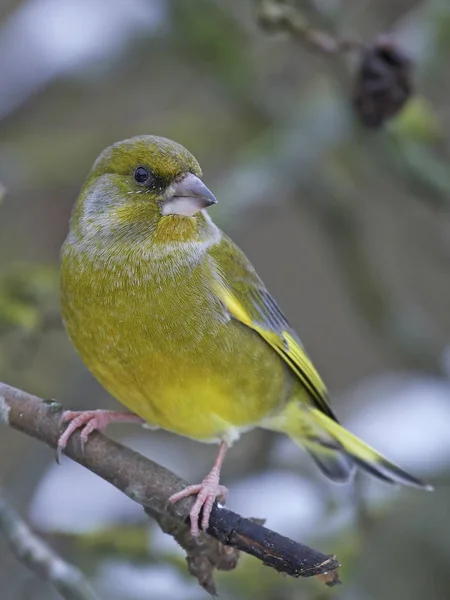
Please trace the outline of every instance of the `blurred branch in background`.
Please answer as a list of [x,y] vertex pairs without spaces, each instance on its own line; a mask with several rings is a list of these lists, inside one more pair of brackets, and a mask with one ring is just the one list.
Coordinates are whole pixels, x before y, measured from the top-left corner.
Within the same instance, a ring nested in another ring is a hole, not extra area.
[[[237,566],[240,550],[247,552],[278,571],[297,577],[317,576],[330,586],[339,582],[337,570],[339,564],[334,556],[328,556],[267,529],[254,520],[244,518],[222,507],[214,506],[207,534],[201,533],[198,541],[192,538],[188,521],[189,512],[194,500],[189,499],[170,505],[168,498],[185,487],[186,483],[170,471],[137,453],[116,443],[96,432],[83,449],[78,434],[71,436],[65,453],[71,458],[112,484],[132,499],[142,505],[148,514],[155,518],[163,531],[172,535],[186,551],[190,571],[210,594],[215,594],[214,570],[232,570]],[[61,405],[52,401],[47,402],[22,391],[0,383],[0,422],[32,436],[55,448],[60,434]]]
[[[314,218],[324,233],[323,237],[333,249],[333,255],[342,273],[352,301],[371,328],[388,349],[394,350],[404,364],[433,372],[440,371],[440,356],[442,348],[439,337],[425,311],[405,297],[399,297],[385,279],[384,270],[390,266],[382,261],[375,265],[366,243],[362,213],[365,204],[358,198],[358,187],[351,184],[356,181],[360,186],[366,167],[354,159],[358,149],[370,144],[371,132],[359,129],[353,125],[348,108],[336,88],[322,81],[311,90],[298,112],[284,130],[273,135],[271,151],[251,163],[236,166],[235,171],[227,175],[217,197],[223,195],[230,199],[224,208],[218,205],[218,211],[222,210],[225,217],[234,208],[233,201],[252,207],[262,199],[268,202],[276,198],[278,203],[285,198],[293,198],[305,213]],[[374,158],[381,162],[379,169],[383,169],[385,144],[379,143],[373,150]],[[320,160],[326,152],[328,169],[323,169]],[[351,170],[348,182],[342,175],[342,168]],[[272,172],[277,172],[277,179],[272,176]]]
[[441,365],[441,358],[442,347],[435,327],[423,310],[410,299],[398,296],[385,278],[382,264],[374,264],[366,245],[364,225],[356,201],[352,196],[352,192],[346,185],[344,189],[339,187],[339,180],[334,177],[326,177],[309,190],[315,208],[311,212],[327,234],[327,238],[334,251],[334,258],[350,291],[353,300],[368,324],[377,336],[402,359],[403,363],[411,368],[444,374]]
[[256,0],[257,8],[257,17],[259,25],[268,32],[285,31],[291,34],[294,38],[305,44],[308,48],[317,51],[326,55],[332,55],[355,51],[360,51],[363,47],[362,43],[356,39],[344,38],[339,38],[327,32],[313,27],[299,9],[290,0]]
[[4,537],[12,553],[27,567],[55,587],[65,600],[99,600],[88,582],[80,570],[62,559],[45,543],[32,533],[30,529],[11,506],[0,495],[0,535]]
[[[269,204],[287,198],[298,199],[306,213],[315,219],[334,251],[334,256],[354,304],[379,339],[409,367],[441,372],[442,341],[432,321],[422,307],[407,297],[399,295],[385,277],[386,263],[374,264],[371,249],[367,248],[362,213],[364,204],[358,196],[362,186],[371,184],[364,181],[365,174],[374,169],[396,187],[413,188],[418,177],[429,188],[423,198],[430,204],[430,191],[439,196],[440,206],[447,206],[450,188],[444,165],[430,144],[436,140],[437,126],[430,108],[418,100],[410,101],[413,90],[414,62],[392,34],[378,35],[370,45],[339,37],[332,20],[321,18],[322,24],[329,25],[329,31],[316,30],[292,0],[256,0],[258,23],[269,31],[284,30],[306,45],[307,49],[329,55],[339,55],[352,50],[357,56],[356,70],[340,60],[332,66],[338,85],[322,80],[312,88],[296,111],[285,120],[284,126],[265,136],[271,138],[270,150],[255,160],[237,166],[226,178],[218,196],[224,195],[231,200],[223,211],[234,210],[233,200],[244,206],[254,206],[264,198]],[[348,90],[349,76],[353,78],[353,107],[364,128],[359,127],[351,116]],[[382,136],[375,136],[372,130],[383,125],[402,110],[400,117]],[[350,172],[346,182],[342,174],[336,177],[335,162]],[[362,164],[369,159],[372,165]]]
[[339,37],[333,32],[328,32],[315,28],[302,13],[290,0],[257,0],[257,18],[261,27],[269,31],[287,31],[297,40],[304,44],[306,48],[327,55],[340,55],[350,52],[357,54],[358,63],[354,78],[353,100],[355,111],[362,123],[368,127],[380,127],[389,119],[395,116],[405,105],[412,93],[412,61],[402,49],[398,47],[393,37],[389,35],[380,35],[369,45],[353,39]]

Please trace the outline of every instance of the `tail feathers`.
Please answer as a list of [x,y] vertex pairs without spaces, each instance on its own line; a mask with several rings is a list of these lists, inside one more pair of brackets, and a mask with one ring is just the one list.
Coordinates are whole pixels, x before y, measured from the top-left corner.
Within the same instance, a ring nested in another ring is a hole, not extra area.
[[302,440],[302,444],[308,452],[316,464],[325,476],[336,482],[343,483],[349,481],[355,472],[355,461],[338,447],[329,445],[319,441],[315,442]]
[[[392,463],[368,445],[317,409],[310,409],[309,414],[316,426],[325,432],[334,441],[335,445],[333,452],[343,456],[367,472],[382,480],[391,483],[399,483],[432,491],[433,487],[424,483]],[[323,459],[330,451],[325,443],[325,453],[321,447],[320,456],[323,464]],[[330,464],[325,460],[325,468],[319,463],[324,473],[328,474],[326,469]],[[331,469],[330,477],[336,480],[335,474],[337,470]],[[316,452],[313,457],[318,462]],[[307,449],[311,452],[307,442]]]

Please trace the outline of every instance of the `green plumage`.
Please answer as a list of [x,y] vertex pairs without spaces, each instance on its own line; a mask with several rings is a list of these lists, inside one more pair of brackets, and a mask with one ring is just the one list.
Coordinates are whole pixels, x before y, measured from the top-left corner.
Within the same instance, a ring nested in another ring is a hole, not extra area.
[[[244,254],[211,221],[203,209],[188,217],[196,199],[181,200],[174,191],[188,174],[193,182],[202,174],[197,162],[185,149],[171,141],[149,135],[116,144],[100,156],[86,182],[73,214],[70,233],[62,251],[62,302],[64,319],[69,333],[85,363],[103,385],[127,407],[153,425],[203,441],[234,441],[244,431],[257,426],[284,432],[306,448],[326,475],[338,481],[348,479],[356,464],[384,479],[420,486],[424,485],[395,466],[339,426],[329,405],[325,387],[291,327]],[[151,173],[150,183],[138,184],[133,177],[138,166]]]

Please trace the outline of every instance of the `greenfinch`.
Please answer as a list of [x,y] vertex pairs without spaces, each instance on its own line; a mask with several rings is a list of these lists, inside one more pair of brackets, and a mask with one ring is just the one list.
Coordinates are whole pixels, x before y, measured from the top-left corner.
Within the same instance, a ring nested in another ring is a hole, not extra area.
[[200,525],[206,531],[214,500],[224,499],[228,490],[219,484],[220,471],[227,448],[244,432],[256,427],[285,433],[308,451],[322,471],[334,481],[348,481],[356,465],[385,481],[428,487],[392,463],[338,424],[329,402],[325,385],[307,355],[299,339],[243,252],[213,223],[205,209],[217,202],[214,196],[201,180],[202,172],[196,159],[181,145],[161,137],[141,136],[116,143],[102,152],[90,172],[73,210],[69,233],[62,249],[61,290],[63,319],[70,337],[84,362],[101,384],[132,412],[128,413],[105,411],[65,412],[62,420],[68,424],[58,443],[60,453],[75,430],[80,429],[83,443],[92,431],[101,429],[114,420],[137,421],[200,441],[221,444],[212,470],[200,484],[190,486],[170,499],[174,502],[193,494],[197,496],[190,515],[192,535],[198,535]]

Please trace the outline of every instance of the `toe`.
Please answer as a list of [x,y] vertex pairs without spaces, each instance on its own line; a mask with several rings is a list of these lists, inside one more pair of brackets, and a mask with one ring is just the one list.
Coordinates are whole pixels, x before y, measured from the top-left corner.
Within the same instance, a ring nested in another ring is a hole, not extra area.
[[191,509],[189,514],[191,526],[191,533],[193,537],[197,538],[200,532],[199,523],[199,518],[201,513],[201,530],[207,531],[211,514],[214,503],[217,497],[221,502],[225,502],[229,490],[224,486],[218,484],[217,480],[213,480],[211,477],[207,478],[200,484],[187,486],[186,488],[172,495],[169,499],[170,502],[174,503],[184,498],[197,494],[195,502]]
[[212,510],[214,502],[217,497],[213,494],[209,494],[206,498],[203,505],[202,511],[202,515],[201,526],[203,531],[207,531]]
[[90,412],[65,411],[60,420],[60,424],[68,423],[66,428],[59,438],[56,453],[56,461],[60,463],[62,453],[65,449],[70,438],[76,430],[82,427],[81,439],[82,447],[87,440],[90,433],[95,429],[95,420]]
[[87,422],[83,427],[81,431],[80,435],[82,446],[87,442],[90,434],[95,431],[98,427],[94,418],[93,418]]
[[58,440],[56,455],[56,459],[59,464],[60,462],[61,456],[67,445],[68,441],[70,437],[77,427],[74,427],[74,421],[72,421],[61,435]]
[[78,413],[71,411],[67,410],[63,412],[59,421],[59,425],[61,425],[73,419]]
[[199,527],[199,515],[203,505],[203,501],[198,497],[189,514],[190,522],[191,526],[190,531],[191,529],[191,534],[194,538],[198,538],[200,532]]
[[67,430],[59,437],[56,450],[56,461],[59,465],[61,461],[62,454],[66,447],[71,434],[72,434],[72,430],[68,432]]
[[196,485],[191,485],[176,493],[169,497],[169,502],[174,503],[180,500],[199,493],[201,489],[201,484],[194,484]]
[[227,487],[220,485],[218,487],[218,491],[216,496],[219,501],[223,504],[225,504],[228,496],[229,491]]

